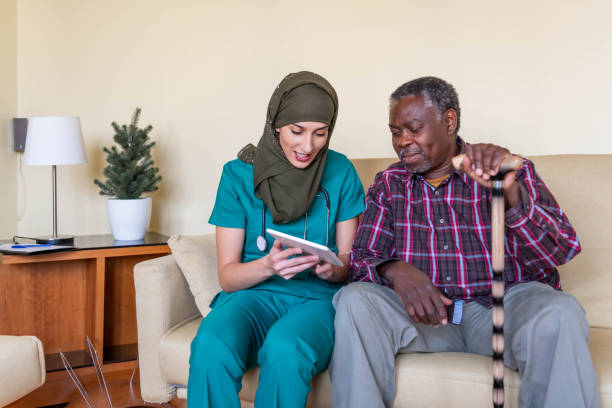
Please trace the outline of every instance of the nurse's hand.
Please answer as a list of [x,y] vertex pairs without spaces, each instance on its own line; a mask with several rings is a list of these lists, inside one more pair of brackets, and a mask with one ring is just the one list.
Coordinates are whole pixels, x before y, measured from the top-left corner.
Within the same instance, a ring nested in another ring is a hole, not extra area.
[[271,275],[278,275],[285,279],[290,279],[299,273],[315,265],[320,262],[319,256],[309,255],[299,256],[303,251],[299,248],[292,248],[284,249],[280,241],[276,240],[275,241],[269,253],[265,258],[265,263],[269,270]]
[[338,254],[338,257],[342,262],[344,266],[340,267],[336,266],[326,262],[321,262],[316,266],[314,270],[318,277],[325,280],[332,282],[336,282],[343,283],[347,281],[348,266],[350,259],[350,253],[344,254]]
[[315,269],[315,272],[319,278],[326,280],[333,280],[334,275],[334,271],[332,266],[330,263],[325,262],[325,263],[318,263]]

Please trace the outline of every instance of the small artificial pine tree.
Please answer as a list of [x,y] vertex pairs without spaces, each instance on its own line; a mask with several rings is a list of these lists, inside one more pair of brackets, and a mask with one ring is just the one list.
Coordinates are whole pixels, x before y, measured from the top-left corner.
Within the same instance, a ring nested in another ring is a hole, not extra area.
[[115,122],[111,122],[115,133],[113,139],[120,146],[121,150],[114,146],[109,149],[105,146],[103,150],[107,155],[106,160],[108,164],[103,173],[106,178],[106,182],[102,182],[97,179],[93,180],[100,189],[100,195],[110,196],[119,199],[139,199],[143,193],[152,192],[158,190],[157,184],[161,180],[161,176],[157,175],[159,169],[153,166],[153,160],[151,156],[151,150],[156,142],[150,142],[148,134],[154,128],[150,125],[143,129],[138,127],[141,109],[136,108],[129,126],[124,125],[120,126]]

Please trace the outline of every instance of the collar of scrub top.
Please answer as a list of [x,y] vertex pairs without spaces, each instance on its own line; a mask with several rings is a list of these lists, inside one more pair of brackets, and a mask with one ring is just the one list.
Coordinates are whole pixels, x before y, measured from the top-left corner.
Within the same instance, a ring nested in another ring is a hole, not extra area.
[[[265,232],[266,228],[265,219],[266,206],[263,202],[262,211],[262,229],[261,234],[257,237],[256,242],[257,247],[261,252],[265,252],[267,249],[267,242],[265,238]],[[323,197],[325,201],[326,209],[326,233],[325,246],[328,246],[329,230],[330,203],[329,193],[322,187],[318,189],[323,193]],[[307,240],[307,218],[308,214],[307,211],[304,215],[304,232],[303,239]],[[315,197],[320,197],[320,194],[316,193]]]

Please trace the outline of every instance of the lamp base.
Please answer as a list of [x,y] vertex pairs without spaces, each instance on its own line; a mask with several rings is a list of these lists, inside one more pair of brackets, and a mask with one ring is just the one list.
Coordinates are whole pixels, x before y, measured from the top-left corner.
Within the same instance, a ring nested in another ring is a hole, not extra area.
[[34,238],[37,244],[42,244],[63,245],[72,245],[74,242],[74,236],[58,235],[60,236],[50,236],[38,237]]

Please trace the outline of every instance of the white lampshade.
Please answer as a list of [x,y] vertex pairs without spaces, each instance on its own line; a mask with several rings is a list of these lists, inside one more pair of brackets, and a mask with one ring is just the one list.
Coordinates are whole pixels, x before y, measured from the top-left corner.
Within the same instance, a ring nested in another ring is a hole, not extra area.
[[32,117],[28,119],[28,127],[26,140],[24,164],[28,165],[59,165],[87,163],[79,117]]

